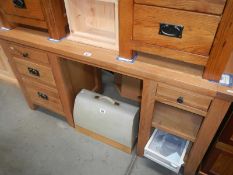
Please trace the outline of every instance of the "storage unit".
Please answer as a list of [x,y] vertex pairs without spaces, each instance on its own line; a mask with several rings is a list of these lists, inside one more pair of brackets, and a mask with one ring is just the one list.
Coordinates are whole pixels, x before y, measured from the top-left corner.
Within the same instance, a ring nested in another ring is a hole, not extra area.
[[[181,165],[184,166],[184,170],[185,174],[194,174],[201,160],[203,155],[200,151],[206,151],[208,145],[201,145],[200,137],[204,140],[210,142],[214,133],[206,133],[203,129],[207,130],[212,124],[220,124],[216,123],[219,116],[223,116],[222,112],[215,111],[218,104],[215,98],[214,99],[215,94],[199,88],[191,86],[186,84],[186,81],[178,81],[173,79],[174,70],[165,76],[156,77],[157,81],[152,81],[144,80],[142,95],[142,103],[140,115],[140,122],[138,142],[138,155],[145,156],[160,163],[164,166],[177,172]],[[185,155],[184,163],[180,164],[174,168],[167,161],[163,162],[161,159],[157,160],[157,156],[154,160],[150,153],[146,152],[146,145],[151,136],[151,132],[153,129],[157,129],[175,136],[191,143]],[[166,71],[167,68],[162,69],[158,66],[156,71]],[[228,103],[221,106],[221,108],[228,108],[229,103]],[[208,120],[216,119],[215,123],[208,123]],[[210,118],[209,114],[215,115],[214,118]],[[144,102],[148,105],[143,106]],[[189,74],[183,72],[186,76]],[[180,71],[177,75],[180,75]],[[200,84],[196,85],[200,87]],[[169,81],[165,80],[169,79]]]
[[61,101],[59,96],[58,91],[56,88],[52,87],[39,83],[36,81],[32,81],[29,79],[23,76],[22,79],[26,90],[30,98],[34,104],[41,106],[56,112],[64,116],[64,113]]
[[215,36],[220,19],[220,17],[197,13],[164,8],[152,6],[143,5],[139,4],[135,4],[134,7],[133,35],[133,40],[143,43],[176,50],[178,51],[187,52],[200,55],[208,56]]
[[204,116],[206,115],[210,105],[213,98],[212,98],[208,96],[196,93],[189,90],[187,90],[180,88],[164,84],[165,83],[159,83],[157,87],[156,98],[156,100],[162,102],[166,104],[171,105],[184,110],[193,112],[194,113]]
[[153,128],[158,128],[167,132],[171,133],[188,140],[195,142],[197,135],[197,134],[202,123],[203,118],[200,116],[187,111],[182,110],[156,101],[155,106],[154,113],[152,123]]
[[68,39],[83,43],[105,48],[110,49],[118,50],[118,0],[65,0],[65,4],[69,23],[70,33]]
[[96,138],[102,138],[101,140],[130,154],[137,138],[139,117],[139,108],[135,106],[129,104],[114,100],[110,98],[87,90],[83,89],[77,96],[75,100],[74,113],[74,118],[75,124],[77,128],[82,128],[79,130],[85,130],[92,134],[87,135],[97,135]]
[[[65,100],[61,96],[59,80],[56,77],[57,75],[52,68],[52,64],[53,60],[51,59],[52,55],[45,51],[34,48],[27,46],[10,42],[1,41],[4,49],[9,58],[10,64],[18,80],[29,106],[33,109],[37,106],[41,106],[59,114],[66,118],[70,125],[73,125],[73,118],[68,118],[66,114],[67,110],[64,109]],[[96,69],[92,67],[78,63],[74,63],[72,64],[68,63],[61,58],[61,63],[62,69],[66,75],[66,80],[69,81],[69,85],[72,90],[72,94],[78,93],[82,88],[86,88],[92,90],[99,90],[98,85],[99,81]],[[77,74],[81,76],[77,78]]]
[[145,147],[144,156],[173,171],[177,173],[178,173],[180,169],[184,162],[184,158],[189,144],[189,141],[187,141],[178,137],[156,129],[155,130],[152,135],[147,144]]
[[[7,1],[3,1],[0,3],[0,7],[3,9],[3,13],[5,20],[11,23],[24,25],[26,26],[35,27],[48,30],[49,34],[52,39],[54,39],[58,40],[64,37],[66,34],[67,19],[66,18],[64,4],[63,0],[32,0],[34,1],[28,0],[16,0],[12,1],[8,0]],[[10,26],[5,26],[8,27]]]
[[[45,86],[35,86],[41,88],[36,90],[43,99],[50,99],[57,104],[56,91],[53,89],[57,89],[64,113],[71,126],[73,126],[73,118],[74,96],[79,92],[80,88],[88,85],[88,89],[92,89],[96,81],[93,76],[95,69],[89,66],[83,64],[94,66],[130,76],[143,80],[143,84],[140,117],[140,126],[138,136],[137,155],[144,156],[144,148],[150,137],[154,126],[162,130],[174,135],[189,139],[193,143],[189,153],[187,152],[184,167],[184,173],[188,175],[194,175],[219,125],[228,109],[233,96],[233,88],[223,87],[214,82],[202,79],[201,77],[203,69],[196,68],[196,66],[191,66],[185,65],[181,62],[178,64],[169,64],[167,58],[163,65],[155,63],[153,57],[139,55],[135,64],[131,65],[116,61],[117,53],[116,51],[104,49],[66,40],[56,44],[50,42],[44,33],[31,30],[26,30],[19,28],[8,32],[0,31],[0,36],[3,41],[8,43],[7,47],[3,45],[5,51],[10,50],[11,45],[15,43],[23,48],[22,52],[12,54],[5,52],[9,55],[11,65],[14,70],[27,99],[32,108],[34,105],[26,90],[26,86],[34,97],[35,91],[31,91],[31,86],[22,82],[24,76],[34,82],[39,83]],[[28,61],[34,64],[51,68],[56,87],[50,85],[36,79],[27,75],[18,74],[14,59],[22,59],[23,62]],[[91,136],[108,142],[113,141],[87,131],[82,129],[82,131]],[[32,55],[27,58],[28,54],[24,54],[26,48],[38,52],[38,57]],[[125,2],[123,9],[127,9],[130,15],[130,9],[127,5],[130,0],[125,1],[123,0],[119,2]],[[178,114],[171,117],[171,115],[163,116],[166,111],[171,111]],[[46,53],[49,59],[38,59],[40,54]],[[88,57],[83,55],[86,50],[93,54]],[[162,104],[163,108],[159,111],[158,103]],[[173,124],[179,120],[179,127]],[[36,101],[41,101],[42,99],[35,98]],[[124,19],[128,21],[127,14]],[[130,25],[126,25],[130,31]],[[80,85],[76,89],[74,85]],[[128,30],[124,30],[126,35]],[[179,69],[181,64],[183,68]],[[220,53],[223,50],[219,49]]]
[[[203,77],[213,80],[219,80],[229,57],[233,47],[230,40],[232,40],[231,36],[232,30],[230,24],[232,19],[232,2],[224,0],[211,1],[207,0],[184,0],[178,1],[164,0],[122,0],[119,4],[120,11],[119,16],[120,27],[119,34],[120,47],[119,48],[119,56],[128,59],[133,59],[137,51],[156,55],[193,64],[200,65],[206,67]],[[218,55],[224,61],[219,61],[216,55]],[[225,52],[219,50],[220,46],[224,48]]]

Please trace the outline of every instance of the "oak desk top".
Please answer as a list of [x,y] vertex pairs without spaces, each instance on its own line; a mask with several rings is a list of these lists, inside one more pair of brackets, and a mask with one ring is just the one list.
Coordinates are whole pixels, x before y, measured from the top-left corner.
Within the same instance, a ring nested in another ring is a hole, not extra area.
[[[0,39],[8,40],[9,41],[22,44],[39,49],[54,53],[59,55],[62,57],[82,63],[120,73],[140,79],[146,79],[157,80],[171,84],[176,85],[187,87],[194,90],[211,96],[215,96],[217,92],[222,95],[233,98],[233,94],[228,88],[224,88],[220,87],[217,83],[211,82],[202,78],[202,74],[203,68],[180,62],[178,65],[166,58],[166,62],[158,61],[162,58],[156,57],[159,59],[154,59],[153,56],[146,56],[142,54],[139,55],[136,61],[132,64],[116,60],[118,52],[79,43],[67,40],[65,38],[59,42],[52,42],[48,40],[48,34],[45,33],[23,28],[18,28],[8,31],[0,31]],[[93,54],[88,57],[83,55],[86,52],[90,52]],[[231,87],[230,90],[233,90]]]

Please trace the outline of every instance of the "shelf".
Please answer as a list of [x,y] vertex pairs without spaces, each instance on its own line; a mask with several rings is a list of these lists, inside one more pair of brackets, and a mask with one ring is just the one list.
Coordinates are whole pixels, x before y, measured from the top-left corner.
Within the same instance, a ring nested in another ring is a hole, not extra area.
[[70,34],[68,38],[70,40],[105,48],[109,49],[118,50],[118,0],[65,0],[66,9],[69,23],[70,30]]
[[178,136],[191,141],[195,142],[196,137],[202,122],[203,118],[200,116],[196,114],[179,109],[168,105],[157,102],[156,102],[155,106],[154,117],[153,116],[152,126],[167,132]]

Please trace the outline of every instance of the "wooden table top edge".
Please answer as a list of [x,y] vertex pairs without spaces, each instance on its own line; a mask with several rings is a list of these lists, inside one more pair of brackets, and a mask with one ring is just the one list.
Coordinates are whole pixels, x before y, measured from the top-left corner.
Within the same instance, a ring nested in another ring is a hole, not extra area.
[[[171,80],[202,89],[208,92],[210,96],[215,96],[219,90],[224,96],[233,96],[233,93],[232,95],[226,91],[222,90],[221,86],[217,83],[206,80],[201,77],[171,69],[149,64],[147,63],[136,60],[134,64],[127,63],[118,61],[116,59],[118,55],[117,51],[105,49],[71,41],[65,38],[60,41],[56,43],[48,40],[48,35],[44,32],[37,31],[29,29],[21,28],[20,27],[9,31],[0,31],[0,39],[1,39],[21,44],[39,49],[59,55],[64,58],[73,60],[81,63],[90,65],[120,73],[140,79],[152,79],[150,80],[164,79],[165,82],[169,82]],[[93,54],[89,57],[83,56],[84,52],[90,52]]]

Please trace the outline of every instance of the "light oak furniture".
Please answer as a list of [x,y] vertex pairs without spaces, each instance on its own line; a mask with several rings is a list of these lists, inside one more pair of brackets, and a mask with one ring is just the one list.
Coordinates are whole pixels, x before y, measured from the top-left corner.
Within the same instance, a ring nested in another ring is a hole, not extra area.
[[[73,118],[69,118],[65,113],[64,105],[61,100],[60,93],[62,93],[61,90],[59,94],[59,84],[60,78],[57,77],[56,68],[52,70],[52,62],[48,52],[41,50],[28,46],[23,45],[12,42],[8,42],[1,40],[3,48],[5,49],[6,53],[10,59],[8,59],[14,72],[19,82],[21,88],[25,96],[29,106],[34,110],[37,106],[41,106],[59,114],[65,117],[68,123],[73,127]],[[64,77],[68,82],[65,84],[70,86],[70,90],[76,95],[82,88],[99,91],[101,87],[98,85],[99,81],[96,69],[89,66],[77,63],[68,62],[61,57],[58,64],[59,64]]]
[[203,174],[213,175],[217,174],[226,175],[231,175],[233,171],[233,127],[232,129],[233,121],[233,107],[232,105],[227,114],[225,122],[223,122],[223,124],[218,132],[218,133],[213,143],[213,144],[204,159],[204,160],[201,165],[201,169],[199,173],[205,175]]
[[[7,1],[2,1],[0,2],[0,6],[4,20],[5,21],[9,23],[18,24],[22,24],[26,26],[35,27],[48,30],[50,38],[58,40],[66,36],[66,32],[67,20],[65,13],[64,1],[62,0],[32,0],[34,1],[28,0],[5,0]],[[14,27],[8,25],[5,23],[4,27],[8,28],[12,28]]]
[[139,102],[141,101],[142,85],[142,81],[139,79],[138,79],[131,77],[115,73],[114,78],[115,83],[118,90],[121,96],[135,101]]
[[[24,72],[19,73],[16,60],[23,59],[23,54],[22,58],[17,56],[11,57],[11,65],[14,69],[19,80],[26,97],[31,105],[33,100],[38,101],[33,98],[28,97],[29,94],[33,94],[31,90],[34,86],[31,88],[24,83],[22,78],[25,77],[36,83],[40,83],[43,90],[46,87],[48,94],[52,94],[52,99],[57,98],[57,92],[58,92],[64,115],[67,119],[70,125],[74,127],[73,120],[73,106],[75,95],[73,85],[75,80],[78,81],[76,74],[67,73],[72,70],[63,65],[84,64],[108,70],[142,80],[143,86],[141,103],[140,122],[137,151],[139,156],[143,156],[144,148],[151,134],[152,127],[156,127],[189,140],[193,142],[192,146],[186,156],[186,162],[184,166],[185,174],[190,175],[194,174],[198,167],[207,149],[230,105],[233,100],[233,90],[226,87],[219,86],[217,83],[211,82],[202,78],[203,68],[185,63],[176,64],[175,62],[165,62],[160,58],[141,54],[133,65],[115,60],[118,52],[114,51],[74,42],[67,40],[63,40],[56,44],[52,43],[46,39],[48,34],[36,31],[18,28],[7,32],[0,31],[0,38],[5,44],[4,50],[12,55],[13,51],[10,46],[18,47],[29,48],[40,53],[47,53],[49,63],[47,63],[45,58],[43,62],[36,60],[26,58],[23,62],[30,62],[37,65],[36,69],[42,67],[50,70],[55,80],[47,82],[43,79],[33,78],[24,74]],[[180,121],[180,127],[174,126],[174,121]],[[178,114],[171,117],[170,113]],[[92,55],[86,55],[87,50]],[[86,81],[79,81],[81,83]]]
[[9,64],[8,59],[5,54],[3,49],[1,45],[0,46],[0,79],[17,84],[17,79],[15,77],[15,75],[14,75],[12,70]]
[[118,37],[118,0],[65,0],[65,4],[69,23],[70,33],[68,39],[79,42],[109,49],[118,50],[119,46]]
[[233,29],[232,25],[233,19],[233,0],[217,0],[213,1],[205,0],[172,0],[121,0],[119,3],[119,22],[120,26],[119,39],[120,44],[119,53],[120,56],[131,60],[135,55],[134,51],[139,51],[178,60],[185,62],[204,66],[205,70],[202,76],[206,79],[219,81],[219,80],[230,57],[231,52],[233,48],[232,39],[233,39],[232,34]]

